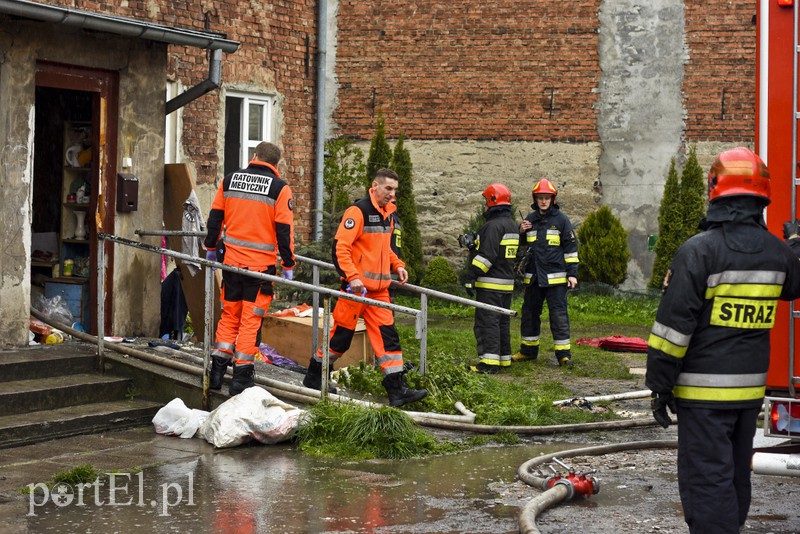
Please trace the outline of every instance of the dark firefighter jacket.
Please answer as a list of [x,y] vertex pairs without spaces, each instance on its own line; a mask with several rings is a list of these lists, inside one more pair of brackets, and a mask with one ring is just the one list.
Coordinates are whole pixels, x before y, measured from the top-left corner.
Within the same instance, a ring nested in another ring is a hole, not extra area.
[[[664,291],[649,340],[646,385],[655,393],[673,392],[679,405],[738,409],[760,406],[764,396],[770,349],[769,329],[774,326],[778,299],[788,300],[800,297],[800,263],[796,254],[779,239],[753,220],[710,223],[706,231],[691,238],[678,249],[664,282]],[[800,246],[797,238],[789,242],[793,249]]]
[[381,209],[373,197],[372,189],[370,195],[358,200],[346,210],[339,225],[333,244],[333,262],[343,281],[348,282],[356,278],[360,278],[368,292],[388,289],[391,282],[391,273],[396,272],[397,268],[406,266],[392,249],[391,244],[393,228],[393,221],[391,216],[396,210],[395,204],[389,203]]
[[532,227],[527,233],[520,235],[520,245],[527,245],[525,260],[525,284],[535,283],[542,287],[567,283],[567,277],[577,277],[579,260],[578,255],[578,243],[569,218],[561,212],[557,204],[553,204],[545,214],[541,214],[536,205],[532,204],[533,211],[527,215],[526,220],[531,221]]
[[278,172],[272,165],[253,159],[247,168],[230,173],[224,178],[213,200],[207,226],[208,232],[203,245],[209,250],[216,249],[224,229],[224,236],[221,240],[225,245],[224,264],[261,271],[276,264],[278,251],[285,269],[295,265],[293,238],[293,215],[292,194],[290,188],[279,176]]
[[514,288],[514,264],[519,244],[519,228],[512,218],[510,206],[493,206],[484,213],[486,222],[478,231],[469,266],[469,278],[474,281],[474,288],[479,289],[507,292],[512,292]]

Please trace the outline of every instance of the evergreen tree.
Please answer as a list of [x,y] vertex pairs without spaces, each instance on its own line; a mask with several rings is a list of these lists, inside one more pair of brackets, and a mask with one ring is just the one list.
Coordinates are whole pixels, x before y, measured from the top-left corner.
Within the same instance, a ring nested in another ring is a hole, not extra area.
[[650,281],[648,286],[652,288],[661,288],[667,270],[674,254],[682,243],[683,223],[683,215],[680,202],[680,184],[674,158],[672,158],[659,210],[658,223],[658,235],[654,250],[656,255]]
[[601,282],[615,287],[624,282],[627,276],[627,265],[631,255],[627,243],[627,233],[619,220],[611,211],[609,207],[604,205],[588,215],[577,231],[579,246],[579,279],[588,282]]
[[417,217],[417,208],[413,190],[413,177],[411,157],[409,152],[404,146],[404,137],[402,132],[392,154],[391,168],[399,175],[399,184],[397,192],[397,209],[402,229],[401,248],[403,260],[406,264],[406,268],[409,273],[409,281],[416,284],[423,275],[423,257],[421,243],[421,237]]
[[683,227],[681,235],[680,245],[694,235],[700,232],[699,225],[705,214],[706,209],[705,196],[707,185],[704,179],[704,173],[697,160],[696,147],[691,146],[688,158],[681,175],[680,196],[680,203],[682,214]]
[[385,130],[385,122],[381,113],[379,110],[376,126],[376,130],[371,142],[368,158],[366,165],[366,175],[365,190],[368,192],[371,187],[373,177],[377,171],[383,168],[389,168],[392,157],[392,151],[386,139]]

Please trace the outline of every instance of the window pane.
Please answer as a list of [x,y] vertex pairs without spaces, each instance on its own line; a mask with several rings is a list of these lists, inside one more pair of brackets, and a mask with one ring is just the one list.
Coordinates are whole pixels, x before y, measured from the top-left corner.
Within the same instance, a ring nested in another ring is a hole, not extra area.
[[227,97],[225,109],[226,114],[225,125],[224,173],[227,174],[236,170],[244,166],[240,160],[242,152],[242,125],[243,99],[235,97]]
[[263,105],[261,104],[250,103],[249,108],[249,120],[248,139],[254,141],[259,141],[264,139],[263,130],[263,116],[264,112]]
[[254,147],[250,147],[249,149],[248,147],[248,162],[252,160],[254,156],[255,150],[255,148]]

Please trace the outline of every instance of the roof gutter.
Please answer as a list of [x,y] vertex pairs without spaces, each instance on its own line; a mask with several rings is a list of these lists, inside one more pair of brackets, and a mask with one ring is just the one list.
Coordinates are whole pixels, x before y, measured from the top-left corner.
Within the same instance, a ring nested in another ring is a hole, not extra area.
[[27,0],[0,0],[0,14],[6,14],[54,24],[61,24],[86,30],[100,31],[132,38],[144,39],[172,44],[201,48],[210,50],[209,78],[167,102],[166,113],[170,113],[212,90],[219,87],[221,74],[221,52],[234,53],[241,43],[223,37],[219,34],[170,27],[112,15],[87,12],[64,7],[41,4]]

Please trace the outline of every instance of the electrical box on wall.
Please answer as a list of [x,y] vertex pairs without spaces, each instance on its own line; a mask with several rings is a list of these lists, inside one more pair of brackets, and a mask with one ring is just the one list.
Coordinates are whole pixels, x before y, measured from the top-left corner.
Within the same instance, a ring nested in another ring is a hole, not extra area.
[[118,173],[117,190],[117,212],[129,212],[138,210],[138,187],[139,183],[138,178],[132,174],[124,173]]

